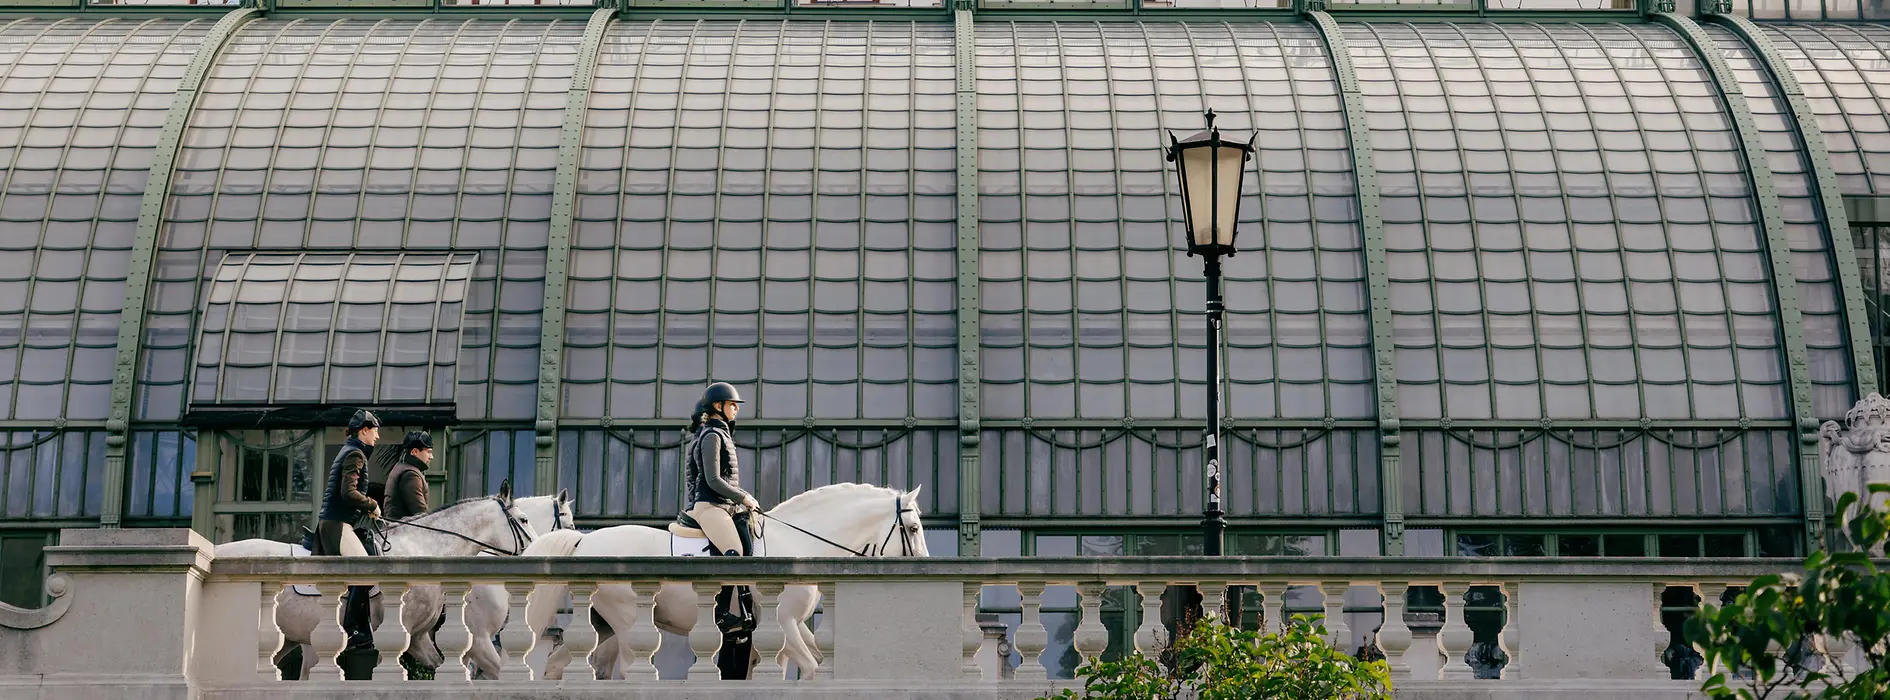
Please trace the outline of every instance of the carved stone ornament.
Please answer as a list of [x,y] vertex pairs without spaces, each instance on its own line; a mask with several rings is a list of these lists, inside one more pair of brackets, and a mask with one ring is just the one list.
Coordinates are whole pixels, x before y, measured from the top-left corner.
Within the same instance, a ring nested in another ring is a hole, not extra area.
[[1846,491],[1864,496],[1866,484],[1890,482],[1890,401],[1876,393],[1871,393],[1846,414],[1844,427],[1833,421],[1824,422],[1819,433],[1819,452],[1827,499],[1833,503]]
[[53,573],[46,581],[45,590],[52,599],[51,603],[45,607],[34,609],[24,609],[0,602],[0,627],[21,630],[28,630],[42,628],[52,624],[61,618],[71,606],[72,600],[70,579],[62,573]]

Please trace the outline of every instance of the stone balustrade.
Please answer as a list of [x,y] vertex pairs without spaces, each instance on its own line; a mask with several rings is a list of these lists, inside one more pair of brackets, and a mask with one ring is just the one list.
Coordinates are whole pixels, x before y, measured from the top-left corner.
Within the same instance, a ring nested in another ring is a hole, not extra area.
[[[1197,586],[1213,609],[1229,586],[1253,587],[1269,631],[1296,609],[1322,610],[1334,643],[1349,644],[1372,629],[1348,630],[1347,612],[1374,597],[1383,622],[1373,639],[1389,661],[1398,698],[1572,697],[1600,691],[1623,698],[1686,698],[1698,683],[1672,680],[1660,660],[1670,634],[1661,621],[1662,593],[1678,585],[1710,598],[1761,575],[1797,569],[1792,560],[1197,557],[852,559],[542,558],[214,559],[209,544],[188,530],[71,531],[47,554],[64,590],[62,617],[29,630],[0,627],[0,700],[101,697],[262,699],[329,696],[344,687],[351,697],[476,697],[1033,698],[1074,682],[1051,677],[1045,591],[1073,586],[1075,626],[1063,629],[1067,643],[1081,658],[1095,658],[1110,646],[1102,612],[1106,596],[1141,614],[1131,642],[1135,652],[1150,653],[1162,642],[1163,591],[1172,585]],[[754,640],[762,660],[752,681],[722,681],[710,659],[722,641],[709,623],[715,592],[724,584],[755,585],[762,614]],[[395,661],[406,637],[393,604],[408,586],[437,583],[446,595],[446,622],[436,635],[446,659],[434,681],[407,681]],[[289,584],[312,584],[329,596],[312,644],[319,659],[311,681],[282,681],[271,658],[282,643],[273,618],[277,592]],[[389,607],[375,636],[381,655],[372,681],[342,681],[336,656],[344,645],[332,595],[361,584],[378,584]],[[773,599],[786,585],[815,584],[825,600],[821,629],[822,665],[788,681],[774,658],[785,632],[774,622]],[[663,640],[651,629],[650,596],[661,582],[689,582],[697,594],[698,625],[684,641],[697,658],[684,679],[659,680],[649,662]],[[599,640],[588,613],[598,585],[628,584],[636,594],[638,628],[613,630],[634,657],[632,679],[593,681],[586,655]],[[497,681],[470,681],[459,657],[472,643],[463,615],[469,590],[494,583],[512,593],[508,620],[500,633],[505,663]],[[549,583],[568,584],[571,615],[560,636],[573,657],[563,680],[541,680],[543,649],[524,623],[528,597]],[[1508,658],[1496,680],[1475,680],[1466,659],[1476,641],[1466,618],[1465,594],[1473,588],[1501,592],[1502,624],[1493,641]],[[1407,624],[1406,591],[1431,586],[1442,592],[1442,625],[1432,634],[1415,634]],[[1021,663],[1009,670],[997,651],[1004,634],[978,602],[992,590],[1011,594],[1018,603],[1010,644]]]

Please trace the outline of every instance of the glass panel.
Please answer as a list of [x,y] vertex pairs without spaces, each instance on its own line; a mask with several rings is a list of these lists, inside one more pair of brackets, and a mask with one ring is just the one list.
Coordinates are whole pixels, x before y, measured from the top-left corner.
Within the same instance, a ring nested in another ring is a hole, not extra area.
[[1632,534],[1630,535],[1607,535],[1603,537],[1603,555],[1611,557],[1637,557],[1646,556],[1646,539],[1644,535]]
[[1601,547],[1601,537],[1597,535],[1561,535],[1557,537],[1559,550],[1558,555],[1568,557],[1592,557],[1600,555]]
[[1761,246],[1747,189],[1737,177],[1739,152],[1720,103],[1690,97],[1714,94],[1710,76],[1679,36],[1652,26],[1379,24],[1357,23],[1344,26],[1357,68],[1381,176],[1403,415],[1423,419],[1586,419],[1783,418],[1778,373],[1706,359],[1729,355],[1734,341],[1715,327],[1751,327],[1737,341],[1771,366],[1780,366],[1775,319],[1762,308],[1729,307],[1722,299],[1765,277],[1753,266]]

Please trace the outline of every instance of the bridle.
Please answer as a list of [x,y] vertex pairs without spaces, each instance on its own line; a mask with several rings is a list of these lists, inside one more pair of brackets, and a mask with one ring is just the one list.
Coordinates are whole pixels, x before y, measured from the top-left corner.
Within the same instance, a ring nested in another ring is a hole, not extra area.
[[[895,517],[885,537],[877,550],[881,555],[885,553],[895,531],[900,535],[904,556],[910,556],[913,550],[912,533],[908,529],[903,527],[903,514],[910,512],[916,513],[916,509],[907,507],[901,496],[895,496]],[[858,550],[840,544],[756,509],[755,515],[777,522],[829,545],[860,557],[872,557],[876,551],[874,545],[869,544],[865,548]]]
[[[535,538],[525,531],[524,525],[513,515],[511,505],[495,495],[484,500],[491,500],[500,507],[515,546],[509,551],[457,532],[429,526],[417,521],[444,511],[435,511],[410,520],[393,522],[386,527],[412,527],[427,531],[448,535],[479,546],[481,551],[506,556],[518,556]],[[381,521],[376,520],[369,531],[377,538],[382,553],[392,552],[391,539],[382,528]],[[562,518],[554,511],[554,523]]]

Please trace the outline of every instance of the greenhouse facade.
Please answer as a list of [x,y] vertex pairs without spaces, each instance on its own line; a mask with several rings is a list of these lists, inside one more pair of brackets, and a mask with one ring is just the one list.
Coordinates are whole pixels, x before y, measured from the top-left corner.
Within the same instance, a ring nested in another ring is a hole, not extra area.
[[1226,132],[1257,137],[1240,204],[1241,254],[1225,260],[1224,487],[1230,554],[1794,557],[1827,520],[1817,436],[1883,382],[1882,228],[1890,225],[1890,22],[1880,0],[1705,7],[1546,2],[1374,5],[1304,2],[642,2],[615,5],[293,0],[248,4],[77,3],[0,2],[0,550],[6,603],[39,605],[41,552],[63,527],[191,527],[213,540],[301,537],[354,407],[439,435],[435,494],[571,492],[581,527],[667,522],[681,509],[678,461],[688,410],[708,381],[733,382],[751,402],[737,429],[744,476],[765,505],[831,482],[920,487],[932,554],[1200,554],[1206,370],[1203,268],[1186,254],[1168,134],[1198,131],[1210,107]]

